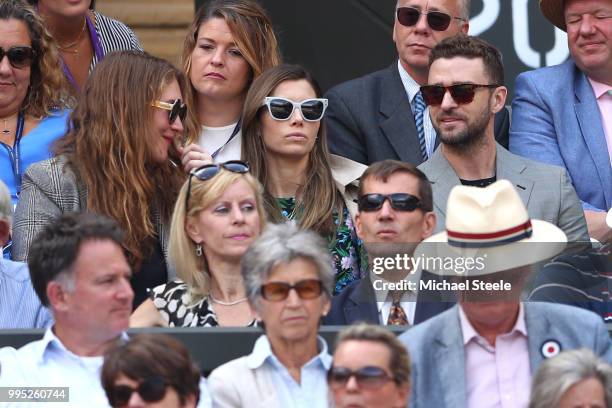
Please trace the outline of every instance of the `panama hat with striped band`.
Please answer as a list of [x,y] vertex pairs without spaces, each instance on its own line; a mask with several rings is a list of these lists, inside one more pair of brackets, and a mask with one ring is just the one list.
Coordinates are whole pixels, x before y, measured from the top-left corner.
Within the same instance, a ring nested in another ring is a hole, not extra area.
[[526,208],[514,187],[508,180],[500,180],[485,188],[465,186],[455,186],[448,197],[446,220],[446,231],[434,235],[423,241],[415,251],[415,255],[455,261],[454,265],[459,265],[458,259],[481,259],[482,266],[460,271],[456,268],[428,268],[426,263],[424,268],[439,275],[460,276],[478,276],[520,267],[548,259],[562,251],[568,241],[562,230],[548,222],[529,218]]
[[564,31],[567,31],[566,26],[564,10],[565,10],[565,0],[540,0],[539,4],[542,14],[551,22],[557,27]]

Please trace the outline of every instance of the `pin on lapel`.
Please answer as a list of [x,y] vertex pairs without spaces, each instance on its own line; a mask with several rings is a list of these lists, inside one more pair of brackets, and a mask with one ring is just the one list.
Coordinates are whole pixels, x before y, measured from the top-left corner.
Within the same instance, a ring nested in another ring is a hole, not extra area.
[[555,340],[547,340],[542,344],[541,349],[541,353],[543,357],[547,359],[555,356],[561,352],[561,346],[559,342]]

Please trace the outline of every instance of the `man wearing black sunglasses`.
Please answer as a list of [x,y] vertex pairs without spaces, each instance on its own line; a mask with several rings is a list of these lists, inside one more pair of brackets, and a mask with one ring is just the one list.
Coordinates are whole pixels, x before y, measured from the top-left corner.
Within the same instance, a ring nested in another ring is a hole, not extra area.
[[[326,117],[330,150],[334,153],[368,165],[376,161],[391,159],[405,161],[417,165],[423,162],[433,153],[438,143],[428,112],[419,92],[419,87],[427,82],[429,53],[434,46],[443,39],[468,31],[469,0],[398,0],[394,14],[393,37],[399,59],[388,68],[336,86],[326,93],[329,103]],[[507,146],[509,119],[507,111],[503,109],[496,121],[495,133],[503,145]]]
[[541,164],[512,154],[495,142],[493,134],[493,116],[504,108],[507,92],[504,86],[504,73],[500,53],[495,47],[474,37],[458,36],[443,41],[432,50],[428,84],[420,89],[429,107],[433,125],[441,142],[441,146],[428,161],[419,167],[432,182],[435,205],[434,210],[438,220],[437,232],[442,230],[445,224],[446,205],[451,189],[459,184],[484,187],[500,179],[508,179],[515,185],[531,217],[548,220],[563,230],[570,242],[589,240],[586,224],[578,198],[564,170],[558,167]]
[[[431,185],[423,173],[410,164],[393,160],[385,160],[371,165],[364,173],[361,179],[358,203],[359,212],[356,216],[355,225],[357,233],[364,242],[368,253],[369,275],[349,285],[338,295],[333,298],[331,310],[324,320],[324,324],[337,325],[351,324],[360,321],[376,324],[400,325],[417,324],[447,309],[452,304],[440,301],[440,294],[418,292],[418,281],[432,278],[428,272],[411,274],[412,270],[410,264],[404,269],[403,259],[412,256],[416,245],[432,234],[436,223],[436,218],[433,209]],[[388,282],[400,282],[409,280],[416,285],[406,290],[389,290]],[[395,261],[399,255],[400,268],[392,267],[387,269],[386,258]]]

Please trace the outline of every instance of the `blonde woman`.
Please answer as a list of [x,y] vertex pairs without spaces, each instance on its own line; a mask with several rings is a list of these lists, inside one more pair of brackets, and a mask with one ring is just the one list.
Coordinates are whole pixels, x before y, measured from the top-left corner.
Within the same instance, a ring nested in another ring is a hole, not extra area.
[[188,74],[195,99],[195,108],[201,129],[198,139],[189,140],[195,144],[187,146],[184,151],[185,161],[191,160],[199,166],[211,161],[220,162],[240,159],[242,134],[240,120],[245,98],[250,85],[263,71],[279,64],[280,60],[276,37],[269,18],[265,11],[257,2],[249,0],[214,0],[204,4],[199,10],[186,37],[183,54],[184,70]]
[[173,215],[170,239],[170,259],[180,279],[154,288],[149,299],[134,312],[131,321],[132,327],[165,326],[177,327],[200,326],[246,326],[255,324],[255,317],[249,307],[240,271],[240,261],[249,246],[260,235],[265,223],[260,184],[249,172],[248,164],[240,161],[230,161],[222,164],[209,164],[194,171],[180,191]]

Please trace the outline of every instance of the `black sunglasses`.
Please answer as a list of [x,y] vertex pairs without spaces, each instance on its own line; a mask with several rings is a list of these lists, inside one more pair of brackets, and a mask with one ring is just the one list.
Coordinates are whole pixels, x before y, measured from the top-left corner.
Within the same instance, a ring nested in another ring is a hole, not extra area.
[[322,282],[316,279],[305,279],[307,280],[302,280],[293,285],[283,282],[272,282],[262,285],[260,289],[260,292],[263,298],[270,301],[282,301],[288,298],[290,290],[294,289],[299,297],[302,299],[314,299],[321,295],[323,289]]
[[447,91],[449,91],[456,103],[461,104],[467,104],[472,102],[474,98],[476,90],[480,88],[495,88],[499,86],[495,84],[474,84],[466,83],[464,84],[457,84],[446,87],[438,85],[427,85],[420,88],[425,103],[430,106],[437,106],[441,104]]
[[262,105],[267,107],[270,114],[273,119],[281,121],[290,119],[291,116],[297,107],[305,121],[314,122],[321,120],[323,117],[328,104],[328,100],[324,98],[307,99],[300,102],[295,102],[285,98],[279,97],[266,97]]
[[250,169],[248,163],[238,160],[234,160],[216,164],[207,164],[191,171],[189,176],[187,194],[186,192],[185,209],[187,213],[191,189],[191,181],[194,176],[201,181],[205,181],[210,179],[217,175],[222,168],[231,172],[243,174],[249,172]]
[[182,103],[182,99],[177,99],[172,103],[161,101],[153,101],[152,106],[169,111],[168,112],[169,120],[170,125],[174,123],[178,116],[183,122],[185,120],[187,113],[187,108],[186,104]]
[[345,367],[331,367],[327,375],[328,385],[333,389],[338,389],[346,386],[351,377],[354,377],[359,387],[367,389],[375,389],[394,379],[383,368],[375,366],[366,366],[356,370],[351,370]]
[[452,19],[465,20],[460,17],[453,17],[445,13],[437,11],[432,11],[426,12],[416,8],[410,7],[399,7],[396,12],[399,23],[409,27],[417,24],[422,14],[426,15],[426,19],[429,26],[432,30],[439,31],[445,31],[449,26]]
[[162,377],[152,377],[144,380],[139,384],[137,388],[133,388],[127,385],[113,385],[110,392],[109,401],[113,407],[118,407],[127,405],[132,395],[132,393],[137,392],[144,401],[148,403],[151,403],[159,401],[165,396],[167,384]]
[[359,210],[367,212],[376,211],[382,208],[385,200],[389,200],[391,206],[394,210],[411,212],[418,208],[424,208],[419,198],[410,194],[404,193],[395,193],[390,195],[378,194],[366,194],[359,197],[357,201]]
[[10,64],[14,68],[20,69],[30,65],[33,61],[36,54],[34,50],[30,47],[26,46],[14,46],[6,50],[0,47],[0,63],[6,55]]

